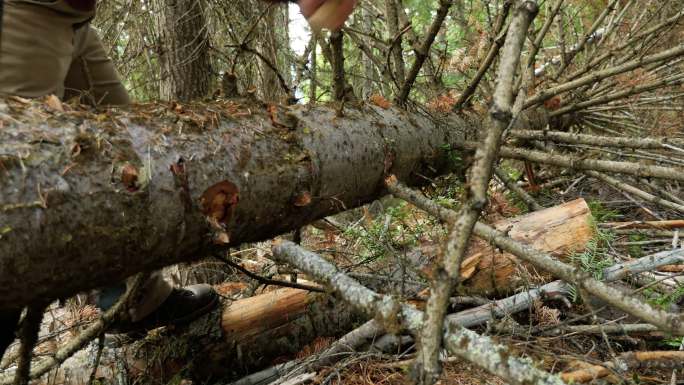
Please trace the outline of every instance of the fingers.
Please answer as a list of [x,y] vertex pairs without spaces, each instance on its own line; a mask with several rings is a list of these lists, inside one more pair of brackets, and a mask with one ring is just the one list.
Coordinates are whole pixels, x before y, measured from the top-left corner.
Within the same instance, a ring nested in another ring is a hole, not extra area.
[[334,30],[341,28],[355,7],[357,0],[299,0],[299,5],[303,14],[308,20],[313,30],[325,29]]

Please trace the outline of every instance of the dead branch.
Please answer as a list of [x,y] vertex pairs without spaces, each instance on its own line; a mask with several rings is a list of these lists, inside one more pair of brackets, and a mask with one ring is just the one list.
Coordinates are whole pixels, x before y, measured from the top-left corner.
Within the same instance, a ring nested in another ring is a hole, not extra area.
[[507,32],[507,26],[504,30],[510,9],[514,1],[508,0],[502,4],[502,9],[498,16],[494,27],[493,38],[487,53],[485,57],[480,64],[477,72],[473,77],[460,95],[453,108],[454,113],[460,111],[474,94],[483,77],[488,71],[498,55],[499,51],[503,45]]
[[473,228],[483,207],[487,204],[487,192],[492,174],[492,169],[498,159],[498,151],[502,141],[502,134],[519,112],[513,109],[515,79],[520,61],[521,52],[530,24],[538,12],[538,5],[532,1],[525,1],[516,6],[515,12],[508,30],[502,53],[497,79],[497,85],[494,93],[486,135],[476,151],[474,163],[470,171],[469,196],[457,218],[451,225],[444,247],[444,258],[435,262],[430,283],[430,295],[425,308],[425,319],[420,338],[420,345],[417,358],[412,368],[412,377],[419,385],[431,385],[437,381],[441,373],[441,365],[439,361],[445,317],[453,286],[459,282],[461,264],[466,253]]
[[657,149],[670,150],[666,145],[670,145],[680,147],[684,147],[684,140],[676,138],[664,137],[650,137],[644,138],[628,137],[606,136],[583,134],[557,131],[535,130],[512,130],[509,134],[510,137],[532,140],[549,141],[561,143],[592,145],[605,147],[628,148],[651,149]]
[[494,167],[494,173],[499,180],[505,185],[505,187],[518,196],[527,206],[530,210],[534,211],[544,209],[529,193],[519,186],[508,176],[506,172],[499,167]]
[[618,222],[605,222],[598,224],[602,227],[614,229],[673,229],[684,228],[684,220],[665,220],[661,221],[640,221]]
[[[273,253],[276,259],[290,264],[305,272],[335,291],[346,301],[370,316],[378,317],[388,331],[405,328],[417,335],[422,328],[424,314],[412,307],[398,302],[390,296],[381,295],[366,288],[340,271],[335,266],[319,256],[300,247],[292,242],[285,241],[274,244]],[[504,346],[496,344],[489,338],[450,323],[445,327],[444,338],[449,352],[475,364],[513,384],[564,384],[556,377],[536,368],[527,361],[516,357]]]
[[[526,160],[539,163],[580,170],[591,170],[618,173],[637,176],[641,176],[684,181],[684,170],[672,167],[668,167],[631,162],[610,161],[606,160],[588,159],[576,156],[563,155],[533,150],[502,146],[500,152],[502,157],[511,159]],[[471,150],[476,149],[476,144],[471,142],[456,143],[456,148]]]
[[585,174],[602,181],[607,184],[616,189],[633,195],[640,198],[645,201],[665,208],[674,210],[684,214],[684,205],[668,201],[635,187],[603,173],[591,170],[584,170]]
[[413,88],[414,83],[424,64],[430,53],[430,50],[438,32],[441,30],[443,23],[453,2],[452,0],[440,0],[439,7],[427,32],[424,37],[421,45],[416,51],[416,56],[413,64],[409,71],[408,75],[403,83],[396,99],[397,105],[404,105],[408,98],[410,92]]
[[661,63],[684,55],[684,45],[680,43],[677,47],[662,51],[656,54],[651,55],[616,66],[602,70],[593,72],[590,74],[573,80],[554,87],[542,90],[527,100],[524,107],[528,108],[544,101],[552,97],[589,84],[596,83],[602,80],[654,63]]
[[21,344],[18,356],[18,365],[14,380],[14,385],[28,385],[30,379],[29,377],[31,365],[31,361],[33,356],[32,351],[38,339],[38,335],[46,306],[44,303],[27,307],[26,314],[23,319],[21,330],[19,334]]

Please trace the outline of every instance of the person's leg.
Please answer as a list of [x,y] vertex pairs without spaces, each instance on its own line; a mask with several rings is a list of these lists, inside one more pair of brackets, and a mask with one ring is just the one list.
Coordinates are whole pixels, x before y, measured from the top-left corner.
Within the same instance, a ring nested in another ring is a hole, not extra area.
[[74,32],[72,26],[73,19],[61,16],[54,11],[40,5],[15,0],[11,1],[5,0],[2,24],[2,33],[0,37],[0,95],[12,95],[24,97],[39,97],[52,94],[62,97],[64,80],[72,60]]
[[109,58],[97,34],[90,25],[86,24],[76,30],[74,58],[69,69],[64,83],[66,100],[79,95],[83,103],[94,105],[126,105],[130,103],[130,98],[117,73],[113,63]]

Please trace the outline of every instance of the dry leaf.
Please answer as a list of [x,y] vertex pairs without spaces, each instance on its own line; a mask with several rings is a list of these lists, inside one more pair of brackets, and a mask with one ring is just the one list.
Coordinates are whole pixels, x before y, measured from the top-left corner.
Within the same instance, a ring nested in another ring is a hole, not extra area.
[[377,94],[372,94],[369,99],[371,103],[381,108],[385,109],[389,109],[392,105],[388,100],[381,95]]
[[64,112],[64,108],[61,101],[56,95],[52,94],[48,96],[47,95],[45,102],[46,105],[52,110],[60,112]]

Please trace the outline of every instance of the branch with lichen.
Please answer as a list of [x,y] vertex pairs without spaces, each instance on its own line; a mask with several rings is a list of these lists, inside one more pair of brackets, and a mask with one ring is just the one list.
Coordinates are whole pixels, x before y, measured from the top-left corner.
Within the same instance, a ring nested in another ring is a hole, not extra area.
[[425,312],[426,318],[421,334],[418,356],[413,365],[412,376],[418,384],[431,385],[437,381],[441,373],[439,358],[443,325],[450,296],[454,286],[460,278],[460,266],[467,249],[472,231],[482,209],[487,204],[487,192],[492,173],[492,169],[498,159],[498,151],[501,144],[503,132],[511,123],[518,111],[513,111],[514,83],[520,60],[520,55],[530,24],[538,12],[538,7],[535,1],[524,1],[516,6],[515,12],[509,28],[502,52],[497,81],[485,138],[476,150],[475,161],[470,171],[469,190],[469,198],[463,205],[458,218],[452,224],[445,244],[443,261],[437,261],[434,266],[430,286],[430,296],[427,302]]
[[[317,281],[332,289],[344,300],[370,316],[380,320],[389,332],[407,329],[414,334],[419,334],[424,324],[423,312],[400,302],[391,296],[379,294],[365,287],[341,271],[337,267],[320,256],[288,241],[274,243],[272,250],[275,259],[292,265],[311,276]],[[537,368],[532,362],[517,357],[507,348],[486,337],[449,322],[443,330],[444,344],[450,353],[469,361],[512,384],[537,384],[560,385],[564,383],[557,377]]]

